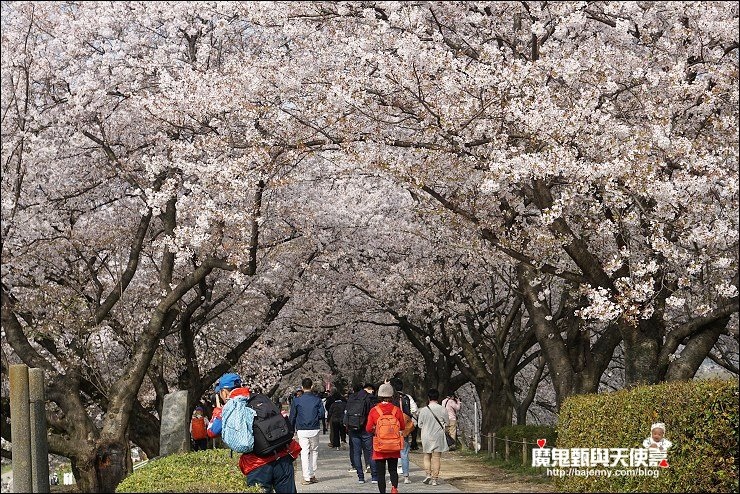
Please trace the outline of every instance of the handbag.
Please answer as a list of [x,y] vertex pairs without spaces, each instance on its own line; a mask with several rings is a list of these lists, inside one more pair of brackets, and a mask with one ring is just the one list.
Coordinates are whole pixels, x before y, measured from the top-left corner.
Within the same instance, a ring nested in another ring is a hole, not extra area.
[[449,449],[452,450],[456,449],[456,440],[448,433],[446,429],[435,414],[430,410],[430,411],[434,417],[437,422],[445,433],[445,437],[446,443]]
[[404,438],[408,437],[415,428],[412,417],[404,413],[405,427],[401,434]]

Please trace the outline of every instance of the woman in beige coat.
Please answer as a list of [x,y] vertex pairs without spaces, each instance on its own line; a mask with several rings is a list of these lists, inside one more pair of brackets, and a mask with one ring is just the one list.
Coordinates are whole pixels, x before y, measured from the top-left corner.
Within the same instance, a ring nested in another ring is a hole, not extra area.
[[418,426],[421,432],[421,439],[423,448],[424,460],[424,466],[426,473],[426,477],[423,481],[424,484],[439,485],[439,476],[441,464],[441,454],[449,450],[446,442],[445,433],[446,428],[449,424],[447,410],[438,403],[439,397],[439,393],[437,389],[430,389],[428,392],[428,406],[423,408],[419,411],[418,422]]

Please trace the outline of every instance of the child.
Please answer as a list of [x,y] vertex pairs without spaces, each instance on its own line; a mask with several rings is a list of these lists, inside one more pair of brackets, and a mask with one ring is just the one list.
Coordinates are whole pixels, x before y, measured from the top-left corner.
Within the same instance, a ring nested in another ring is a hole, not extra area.
[[209,426],[209,420],[204,415],[203,407],[197,405],[192,415],[190,427],[190,431],[193,442],[193,450],[196,451],[207,449],[207,444],[208,438],[206,432]]
[[664,438],[665,432],[665,424],[661,423],[654,423],[651,427],[651,436],[647,438],[643,441],[643,448],[658,448],[662,453],[672,446],[672,442]]

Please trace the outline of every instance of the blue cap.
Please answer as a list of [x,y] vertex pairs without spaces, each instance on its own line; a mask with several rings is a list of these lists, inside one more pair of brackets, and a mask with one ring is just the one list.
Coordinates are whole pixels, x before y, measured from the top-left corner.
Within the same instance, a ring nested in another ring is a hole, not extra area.
[[217,381],[214,389],[216,393],[220,392],[224,388],[234,389],[235,388],[241,387],[241,380],[238,374],[232,373],[226,373]]

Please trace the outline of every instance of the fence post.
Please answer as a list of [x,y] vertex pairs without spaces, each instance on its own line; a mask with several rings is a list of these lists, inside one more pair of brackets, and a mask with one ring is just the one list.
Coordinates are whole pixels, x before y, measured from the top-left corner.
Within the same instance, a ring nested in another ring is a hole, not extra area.
[[30,429],[31,442],[32,488],[34,493],[50,493],[49,478],[48,449],[47,427],[43,368],[29,368],[29,392],[31,431]]
[[509,440],[508,436],[505,436],[505,461],[509,462]]
[[13,474],[13,492],[32,492],[31,432],[29,385],[28,367],[24,364],[11,364],[9,370],[10,414],[12,418],[11,425],[11,432],[13,452],[12,464]]
[[492,436],[493,435],[489,434],[487,436],[487,443],[488,455],[490,459],[492,456]]
[[522,451],[523,465],[526,466],[527,464],[527,438],[523,438]]
[[479,436],[478,413],[478,406],[477,402],[474,402],[474,425],[473,446],[474,452],[477,454],[479,451]]

